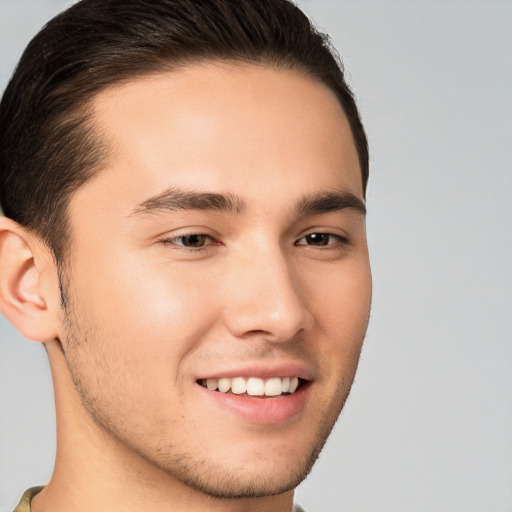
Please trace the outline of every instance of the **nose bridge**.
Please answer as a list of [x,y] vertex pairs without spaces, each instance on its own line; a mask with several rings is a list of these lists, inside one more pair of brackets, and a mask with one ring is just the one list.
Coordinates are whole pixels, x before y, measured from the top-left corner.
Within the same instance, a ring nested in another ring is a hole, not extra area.
[[307,326],[309,318],[309,313],[303,299],[294,266],[285,252],[276,241],[275,245],[259,244],[258,249],[244,251],[233,265],[231,287],[233,292],[226,310],[226,321],[233,334],[239,337],[251,332],[263,333],[270,339],[276,341],[285,341],[296,335],[299,331]]

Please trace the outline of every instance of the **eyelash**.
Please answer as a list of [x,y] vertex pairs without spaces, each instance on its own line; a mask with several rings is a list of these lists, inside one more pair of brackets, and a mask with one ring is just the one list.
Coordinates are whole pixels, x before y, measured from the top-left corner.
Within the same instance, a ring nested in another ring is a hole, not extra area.
[[[209,235],[201,233],[192,233],[162,240],[163,245],[174,245],[179,250],[191,251],[198,252],[207,248],[212,245],[221,245],[220,242],[215,241],[213,237]],[[177,243],[177,241],[182,240],[188,238],[192,238],[195,237],[203,237],[210,240],[211,242],[207,244],[197,247],[187,246],[182,243]]]
[[[337,234],[328,232],[314,231],[316,232],[309,233],[294,242],[294,246],[303,246],[312,247],[323,250],[331,250],[339,249],[349,244],[349,240],[347,237]],[[162,240],[161,242],[165,245],[173,245],[176,249],[186,251],[197,252],[206,250],[213,245],[218,246],[222,245],[211,236],[203,233],[192,233]],[[334,240],[334,243],[328,243],[325,245],[313,245],[300,243],[300,241],[314,236],[328,236],[330,241]],[[177,241],[196,237],[203,237],[205,242],[210,239],[210,243],[206,243],[198,247],[188,246],[183,243],[177,243]]]
[[[298,240],[294,244],[295,246],[304,245],[319,248],[323,250],[327,250],[338,249],[345,246],[349,244],[349,239],[346,237],[335,233],[325,232],[320,231],[318,232],[312,232],[305,235]],[[300,244],[299,242],[304,239],[308,237],[314,237],[317,236],[327,236],[331,239],[335,239],[335,243],[331,243],[326,245],[320,245],[318,246],[306,244]]]

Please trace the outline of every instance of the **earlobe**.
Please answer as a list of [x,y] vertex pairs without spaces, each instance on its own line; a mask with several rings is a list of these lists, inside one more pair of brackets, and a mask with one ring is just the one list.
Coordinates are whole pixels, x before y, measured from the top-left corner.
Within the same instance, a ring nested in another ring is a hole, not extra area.
[[51,271],[48,264],[48,259],[44,253],[45,251],[35,237],[18,224],[10,219],[0,217],[0,310],[8,319],[25,337],[34,341],[47,341],[56,337],[55,313],[49,305],[53,303],[42,283],[42,273]]

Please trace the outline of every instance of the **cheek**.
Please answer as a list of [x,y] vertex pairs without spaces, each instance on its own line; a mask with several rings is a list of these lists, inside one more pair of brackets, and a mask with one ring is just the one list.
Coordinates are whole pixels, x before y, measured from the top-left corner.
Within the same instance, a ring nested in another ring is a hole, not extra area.
[[367,327],[371,302],[371,275],[368,260],[361,259],[346,265],[341,269],[334,270],[329,277],[324,275],[323,286],[315,286],[316,291],[310,293],[312,298],[311,305],[318,330],[324,342],[319,344],[319,348],[325,355],[322,360],[336,368],[336,372],[340,372],[340,366],[344,367],[343,372],[351,368],[355,371],[360,351]]
[[213,296],[214,290],[206,290],[199,277],[167,264],[158,263],[150,264],[128,254],[120,256],[114,261],[95,268],[89,279],[82,279],[75,294],[80,294],[79,300],[87,310],[96,329],[101,331],[109,341],[110,346],[122,348],[125,358],[134,357],[139,367],[159,362],[159,366],[177,365],[181,357],[193,348],[203,333],[208,331],[218,315],[214,306],[217,302]]
[[324,273],[310,276],[307,294],[314,297],[311,304],[315,317],[320,321],[324,328],[335,331],[328,334],[335,336],[336,331],[340,335],[354,331],[365,330],[370,309],[372,289],[371,273],[368,260],[363,257],[346,262],[341,262],[339,266],[333,266]]
[[92,273],[74,271],[70,294],[71,336],[76,342],[66,344],[68,358],[81,395],[85,399],[89,412],[105,426],[111,425],[113,418],[125,418],[126,426],[116,421],[116,429],[132,429],[137,432],[146,432],[168,428],[176,419],[172,405],[181,404],[180,410],[187,411],[180,397],[188,354],[198,346],[204,332],[208,331],[216,316],[212,306],[216,302],[211,296],[202,292],[198,282],[191,282],[190,277],[182,272],[171,273],[168,267],[145,265],[121,258],[113,265],[97,265]]

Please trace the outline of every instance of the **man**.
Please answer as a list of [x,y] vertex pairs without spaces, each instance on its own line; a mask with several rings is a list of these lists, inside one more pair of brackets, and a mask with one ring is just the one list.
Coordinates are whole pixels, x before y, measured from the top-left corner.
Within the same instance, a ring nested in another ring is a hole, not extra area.
[[353,380],[370,310],[371,280],[364,223],[368,157],[366,139],[352,95],[325,38],[314,30],[305,16],[288,0],[82,0],[48,24],[28,45],[1,103],[0,198],[5,217],[0,219],[1,311],[29,339],[45,343],[55,388],[58,445],[53,476],[47,486],[28,490],[16,511],[260,511],[281,512],[293,510],[293,489],[306,477],[341,411]]

